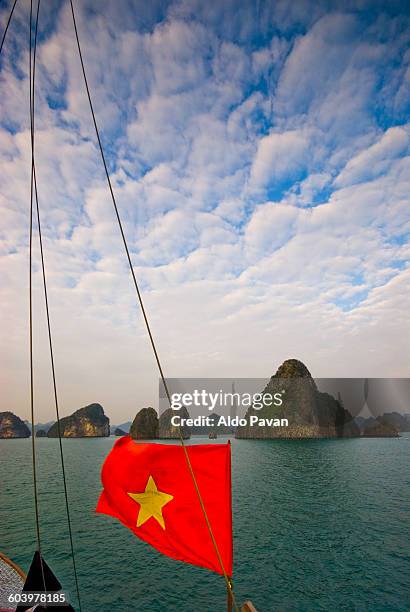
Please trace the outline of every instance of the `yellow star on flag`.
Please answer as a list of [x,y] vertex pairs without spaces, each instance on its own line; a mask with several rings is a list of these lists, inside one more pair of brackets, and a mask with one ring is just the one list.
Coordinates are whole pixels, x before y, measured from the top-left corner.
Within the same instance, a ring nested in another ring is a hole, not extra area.
[[142,525],[152,517],[158,522],[161,527],[165,530],[165,524],[162,512],[162,508],[173,499],[173,496],[158,490],[157,486],[152,476],[150,474],[144,493],[134,493],[128,492],[129,496],[140,505],[140,508],[137,519],[137,528]]

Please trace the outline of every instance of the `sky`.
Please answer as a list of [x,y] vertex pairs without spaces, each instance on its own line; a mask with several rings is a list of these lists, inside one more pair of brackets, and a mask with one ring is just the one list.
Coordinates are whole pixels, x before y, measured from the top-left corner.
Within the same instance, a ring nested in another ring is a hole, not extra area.
[[[408,377],[410,358],[409,326],[410,60],[410,6],[407,2],[366,0],[315,0],[275,1],[235,0],[111,1],[77,0],[75,4],[84,59],[113,185],[135,268],[166,377],[270,377],[285,358],[300,358],[316,377]],[[91,402],[100,402],[113,423],[131,419],[142,406],[158,406],[158,373],[139,310],[101,164],[81,72],[68,1],[42,0],[40,11],[36,82],[36,163],[60,409],[63,415]],[[28,322],[28,248],[30,169],[28,74],[29,1],[19,0],[0,60],[0,317],[0,410],[11,410],[23,418],[29,417]],[[36,421],[53,420],[54,410],[37,234],[34,238],[34,344]],[[11,2],[2,3],[0,11],[1,33]]]

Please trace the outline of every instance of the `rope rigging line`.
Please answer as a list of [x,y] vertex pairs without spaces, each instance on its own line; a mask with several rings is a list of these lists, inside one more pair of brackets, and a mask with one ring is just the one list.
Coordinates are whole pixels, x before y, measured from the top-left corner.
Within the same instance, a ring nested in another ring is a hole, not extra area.
[[[116,200],[111,181],[105,156],[96,119],[88,82],[78,33],[73,1],[69,0],[71,8],[74,29],[82,72],[95,131],[107,181],[115,213],[122,239],[138,300],[157,365],[170,407],[172,403],[170,395],[159,356],[153,336],[133,266]],[[220,553],[206,510],[192,466],[182,433],[179,427],[179,435],[181,443],[187,463],[206,523],[218,561],[221,567],[228,591],[231,597],[235,612],[240,612],[236,602],[230,578],[226,572]]]
[[[59,451],[61,463],[66,511],[73,570],[79,607],[80,612],[82,611],[78,577],[76,566],[70,513],[69,506],[64,456],[62,444],[58,397],[54,355],[47,285],[44,253],[42,235],[36,170],[34,150],[35,132],[35,115],[34,111],[35,91],[35,61],[37,42],[37,36],[40,2],[39,0],[37,8],[36,25],[36,32],[34,44],[34,51],[33,70],[32,75],[30,67],[30,117],[32,152],[32,172],[31,203],[33,195],[33,183],[36,208],[42,276],[46,315],[52,377],[54,398],[59,442]],[[30,331],[30,359],[31,367],[33,362],[32,351],[32,308],[31,306]],[[30,280],[31,282],[32,240],[32,220],[30,226]],[[34,418],[33,413],[34,401],[32,401],[32,437],[34,441]],[[30,305],[32,302],[32,285],[30,281]],[[36,518],[39,515],[37,507],[39,502],[37,500],[36,505]],[[35,465],[35,447],[33,443],[33,456]],[[31,220],[32,218],[32,203],[31,205]],[[38,500],[38,495],[36,489],[36,499]],[[44,582],[44,572],[43,574],[43,584]]]
[[41,552],[41,542],[39,522],[39,511],[36,468],[34,417],[34,382],[33,359],[33,320],[32,297],[32,257],[33,235],[33,195],[34,183],[34,129],[33,122],[34,108],[32,96],[32,90],[33,74],[35,74],[36,44],[37,38],[38,20],[40,0],[38,2],[35,26],[34,51],[34,56],[32,60],[32,16],[33,0],[31,0],[30,9],[30,34],[29,61],[30,111],[31,151],[31,174],[30,197],[30,215],[29,238],[29,348],[30,370],[30,402],[32,426],[32,450],[33,472],[34,496],[35,506],[37,539],[38,551]]
[[17,0],[14,0],[14,2],[11,9],[5,28],[2,38],[0,46],[0,56],[2,51],[7,32],[13,15],[15,7],[17,3]]
[[76,566],[72,531],[71,518],[69,507],[64,456],[63,452],[58,398],[53,347],[52,342],[52,336],[49,309],[48,295],[43,247],[37,187],[36,169],[34,164],[34,188],[36,205],[37,219],[39,235],[40,253],[45,304],[51,365],[53,384],[53,389],[57,424],[59,444],[59,451],[61,463],[66,512],[73,569],[76,591],[80,612],[82,611],[78,577]]
[[39,519],[39,512],[36,457],[35,444],[34,394],[33,344],[33,318],[32,295],[32,257],[33,235],[33,197],[34,175],[34,99],[33,95],[34,91],[37,40],[40,0],[38,0],[35,23],[34,48],[32,53],[32,32],[33,0],[30,0],[29,44],[29,91],[30,113],[31,155],[30,209],[29,234],[29,356],[30,378],[30,404],[32,431],[31,433],[32,445],[32,458],[33,480],[37,549],[39,553],[40,564],[44,591],[46,591],[45,579],[41,553],[41,539]]

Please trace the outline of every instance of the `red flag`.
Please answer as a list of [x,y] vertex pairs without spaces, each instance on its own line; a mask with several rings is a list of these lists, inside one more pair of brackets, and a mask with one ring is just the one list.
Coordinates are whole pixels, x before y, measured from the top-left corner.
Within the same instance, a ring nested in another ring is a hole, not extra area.
[[[164,554],[176,559],[213,570],[218,573],[223,574],[205,519],[182,446],[178,445],[134,442],[128,435],[118,440],[104,462],[101,474],[103,489],[95,511],[116,517],[136,535]],[[232,576],[232,531],[230,443],[186,446],[190,460],[227,576]]]

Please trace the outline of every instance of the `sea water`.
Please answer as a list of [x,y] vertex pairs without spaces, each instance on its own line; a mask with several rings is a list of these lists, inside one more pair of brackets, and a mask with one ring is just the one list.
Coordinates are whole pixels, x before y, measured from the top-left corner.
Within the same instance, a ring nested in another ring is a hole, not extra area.
[[[250,598],[258,611],[409,611],[409,520],[408,513],[410,437],[408,433],[399,438],[273,441],[232,440],[234,547],[234,586],[238,603]],[[206,570],[190,566],[163,556],[138,539],[115,519],[93,512],[101,489],[100,468],[115,439],[111,438],[63,440],[75,548],[83,612],[176,611],[225,611],[226,596],[223,578]],[[0,549],[27,571],[35,547],[34,515],[30,440],[0,440]],[[58,439],[37,439],[39,490],[43,554],[70,595],[77,610],[58,450]],[[207,438],[193,438],[190,443],[211,443]]]

